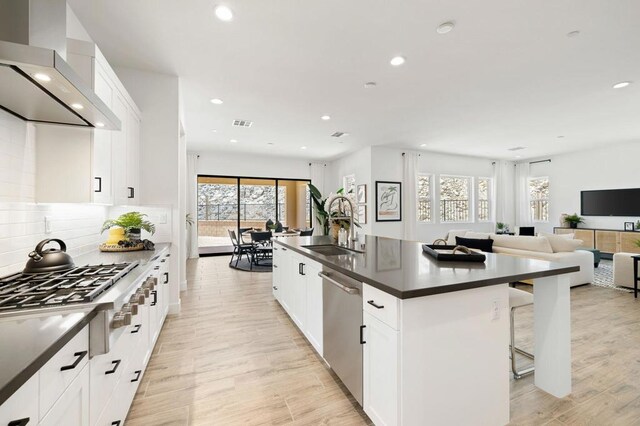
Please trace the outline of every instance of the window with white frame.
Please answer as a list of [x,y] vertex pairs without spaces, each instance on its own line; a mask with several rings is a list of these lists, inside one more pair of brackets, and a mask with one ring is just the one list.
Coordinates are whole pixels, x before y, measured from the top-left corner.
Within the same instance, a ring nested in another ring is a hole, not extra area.
[[417,177],[417,218],[419,222],[433,222],[433,215],[432,211],[433,201],[433,175],[423,174],[419,174]]
[[464,176],[448,176],[440,175],[440,218],[441,222],[471,222],[471,198],[472,178]]
[[477,179],[477,187],[476,194],[477,192],[476,214],[477,220],[483,222],[491,221],[492,217],[491,205],[492,201],[492,178],[481,177]]
[[532,218],[534,222],[549,222],[549,177],[537,177],[535,178],[530,178],[528,182],[529,183],[530,201]]

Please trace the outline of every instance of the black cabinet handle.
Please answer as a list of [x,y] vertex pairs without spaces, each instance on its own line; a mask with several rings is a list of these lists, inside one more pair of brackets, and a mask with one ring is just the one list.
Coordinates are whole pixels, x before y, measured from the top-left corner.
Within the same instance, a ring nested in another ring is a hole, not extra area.
[[271,248],[274,250],[278,250],[278,248],[276,247]]
[[135,188],[133,187],[127,187],[129,191],[129,193],[128,198],[131,199],[135,197]]
[[282,249],[283,251],[287,251],[287,249],[283,247]]
[[88,352],[86,351],[80,351],[82,352],[77,352],[73,355],[77,357],[73,364],[61,367],[60,371],[64,371],[73,369],[78,366],[82,359],[86,356]]
[[277,291],[278,289],[278,287],[277,286],[273,286],[273,289]]
[[157,304],[157,291],[155,290],[150,293],[153,295],[153,299],[151,303],[151,306],[156,306]]
[[364,332],[364,328],[366,328],[366,325],[361,325],[360,328],[360,344],[366,344],[366,340],[365,342],[363,334]]
[[8,426],[24,426],[28,424],[30,420],[31,419],[27,417],[22,419],[10,421],[8,424]]
[[298,271],[299,275],[302,275],[302,270],[301,272],[302,264],[303,263],[299,263]]
[[95,181],[96,179],[98,183],[98,189],[95,189],[94,192],[98,193],[102,192],[102,178],[100,177],[94,177]]
[[384,305],[378,305],[373,301],[375,300],[370,300],[366,302],[378,309],[383,309],[384,307]]
[[305,270],[305,268],[306,264],[302,263],[301,264],[301,275],[306,275]]
[[114,421],[110,424],[113,426],[120,426],[121,422],[121,420],[116,420],[118,421]]
[[166,272],[162,275],[164,275],[164,284],[167,284],[169,281],[169,274],[170,273]]
[[111,364],[115,364],[114,365],[112,369],[105,372],[105,375],[107,375],[115,373],[117,369],[121,362],[121,360],[116,360],[111,362],[113,363]]
[[135,328],[131,331],[131,335],[132,334],[138,333],[141,327],[141,324],[137,324],[132,328]]
[[142,370],[136,370],[134,373],[136,374],[136,378],[131,380],[131,382],[136,382],[140,379],[141,371]]

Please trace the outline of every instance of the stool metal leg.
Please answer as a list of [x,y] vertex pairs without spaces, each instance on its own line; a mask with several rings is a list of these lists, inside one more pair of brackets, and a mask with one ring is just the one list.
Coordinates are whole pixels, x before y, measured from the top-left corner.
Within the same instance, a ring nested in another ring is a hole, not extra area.
[[510,311],[510,349],[511,367],[513,375],[516,380],[524,377],[533,373],[534,371],[534,367],[533,365],[527,368],[520,370],[517,369],[516,362],[516,352],[532,360],[534,359],[534,356],[528,352],[520,349],[515,346],[515,311],[518,307],[513,307]]

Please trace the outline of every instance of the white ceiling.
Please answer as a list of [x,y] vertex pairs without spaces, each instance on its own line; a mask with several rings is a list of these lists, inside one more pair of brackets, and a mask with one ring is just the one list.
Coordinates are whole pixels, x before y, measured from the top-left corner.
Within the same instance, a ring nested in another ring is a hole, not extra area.
[[[516,154],[529,158],[624,141],[640,141],[640,24],[640,2],[636,0],[402,0],[327,0],[319,1],[283,0],[223,0],[236,14],[232,23],[217,21],[212,10],[216,0],[161,1],[153,0],[67,0],[112,64],[180,75],[185,103],[185,123],[189,148],[196,151],[217,150],[248,152],[259,151],[294,157],[328,158],[369,145],[388,145],[508,159],[516,155],[507,148],[527,146]],[[456,23],[455,29],[447,35],[436,34],[437,25],[450,19]],[[247,119],[255,122],[249,129],[231,127],[232,119]],[[394,55],[404,55],[408,62],[399,68],[388,65]],[[626,80],[636,81],[629,88],[614,90],[612,84]],[[328,136],[336,130],[351,134],[339,141]],[[364,89],[367,80],[379,83],[375,89]],[[210,98],[223,98],[224,105],[211,105]],[[566,37],[573,30],[581,31],[578,37]],[[330,121],[319,120],[324,113],[333,117]]]

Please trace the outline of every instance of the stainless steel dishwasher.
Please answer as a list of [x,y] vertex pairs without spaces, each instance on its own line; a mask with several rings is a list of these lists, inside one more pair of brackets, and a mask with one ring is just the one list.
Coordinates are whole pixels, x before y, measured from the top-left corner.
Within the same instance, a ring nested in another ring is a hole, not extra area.
[[358,402],[362,406],[363,380],[363,366],[362,329],[363,320],[362,295],[362,283],[328,268],[323,268],[319,275],[323,280],[323,350],[325,360]]

